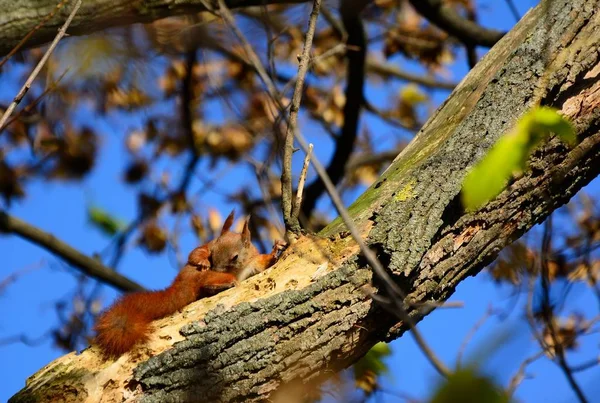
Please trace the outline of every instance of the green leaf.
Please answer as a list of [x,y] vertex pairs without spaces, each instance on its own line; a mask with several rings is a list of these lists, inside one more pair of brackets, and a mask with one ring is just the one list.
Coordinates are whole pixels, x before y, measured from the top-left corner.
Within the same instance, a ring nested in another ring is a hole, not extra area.
[[529,156],[534,149],[552,133],[556,133],[560,139],[570,145],[574,145],[577,141],[574,128],[571,123],[554,109],[547,107],[537,107],[528,112],[521,118],[512,131],[501,137],[488,153],[467,175],[463,183],[462,192],[462,198],[463,204],[468,211],[474,211],[496,197],[506,186],[515,173],[519,173],[526,169]]
[[122,230],[126,227],[126,223],[116,218],[106,211],[100,207],[90,206],[88,209],[88,216],[91,222],[94,226],[100,230],[105,234],[111,236]]
[[550,132],[555,133],[561,140],[573,147],[577,142],[575,130],[571,122],[559,114],[557,110],[549,107],[541,107],[530,111],[533,124],[538,126],[539,129],[547,133]]
[[508,395],[488,378],[477,373],[472,369],[462,369],[453,373],[447,378],[443,382],[437,389],[429,403],[454,403],[458,402],[463,403],[508,403],[510,400]]

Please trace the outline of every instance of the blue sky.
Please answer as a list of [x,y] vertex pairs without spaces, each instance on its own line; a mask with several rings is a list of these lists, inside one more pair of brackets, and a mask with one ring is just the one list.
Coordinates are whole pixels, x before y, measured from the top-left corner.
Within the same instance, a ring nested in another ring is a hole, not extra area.
[[[10,212],[47,231],[89,255],[104,250],[110,241],[88,223],[85,207],[92,202],[128,221],[136,216],[136,191],[121,181],[123,164],[127,157],[123,144],[124,133],[141,125],[144,116],[125,118],[115,113],[106,121],[97,119],[90,111],[84,109],[77,118],[81,122],[92,123],[104,136],[99,161],[91,174],[80,183],[58,185],[54,182],[36,181],[27,187],[27,198],[11,207]],[[453,365],[462,340],[491,304],[512,313],[502,321],[492,317],[476,334],[464,355],[478,357],[480,366],[505,386],[522,359],[536,352],[528,329],[520,316],[519,305],[525,301],[512,295],[510,289],[495,286],[486,272],[477,276],[464,281],[451,300],[464,302],[464,308],[436,310],[419,325],[429,344],[448,365]],[[4,257],[0,278],[27,267],[34,271],[20,277],[0,294],[0,339],[23,333],[34,340],[58,321],[53,306],[56,301],[71,295],[75,287],[74,270],[40,248],[14,236],[4,237],[0,238],[0,251]],[[405,392],[416,397],[425,397],[431,392],[438,378],[410,337],[405,336],[391,344],[394,354],[388,360],[391,375],[383,379],[385,389]],[[5,363],[0,390],[0,401],[4,401],[24,386],[27,377],[64,353],[47,340],[33,347],[17,343],[0,346],[0,353]],[[573,396],[559,367],[543,359],[528,367],[535,378],[523,382],[515,396],[527,402],[572,402]],[[119,267],[121,272],[151,289],[161,288],[169,284],[177,272],[172,254],[166,253],[157,257],[149,256],[137,248],[126,253]],[[484,25],[501,29],[509,29],[515,21],[503,1],[490,1],[480,3],[480,20]],[[317,155],[326,162],[332,149],[318,128],[307,126],[305,134],[315,143]],[[380,148],[390,147],[401,133],[393,133],[389,127],[383,128],[366,116],[362,121],[376,132],[382,128],[378,144]],[[590,396],[598,394],[597,379],[600,369],[593,369],[577,375],[577,379]],[[577,287],[572,306],[586,312],[596,308],[597,302]],[[231,208],[217,193],[202,194],[202,206],[215,206],[225,216]],[[370,101],[383,104],[398,90],[373,86],[367,94]],[[252,180],[245,169],[235,169],[223,178],[221,187]],[[10,100],[19,88],[0,75],[0,98],[4,101]],[[597,347],[588,342],[582,350],[573,354],[573,363],[598,354]],[[459,81],[468,70],[466,63],[459,63],[451,69],[452,79]],[[492,350],[493,354],[476,353],[489,350],[496,336],[505,332],[511,335]],[[102,293],[105,306],[118,294],[105,286]],[[192,235],[182,238],[182,249],[187,251],[196,246]],[[530,0],[519,2],[518,8],[522,14],[536,2]],[[435,94],[436,105],[442,102],[448,93]],[[407,62],[402,68],[416,70],[418,66]],[[599,186],[594,183],[587,188],[593,193]],[[383,395],[382,401],[394,401],[394,397]],[[191,188],[198,188],[201,182],[196,179]],[[349,194],[345,199],[349,203],[356,194]],[[201,166],[200,171],[207,170],[208,166]]]

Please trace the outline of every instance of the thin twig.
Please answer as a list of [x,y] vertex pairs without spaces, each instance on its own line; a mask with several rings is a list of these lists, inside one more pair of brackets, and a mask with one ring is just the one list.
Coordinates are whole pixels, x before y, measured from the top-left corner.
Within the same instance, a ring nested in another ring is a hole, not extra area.
[[393,114],[377,107],[367,100],[365,99],[363,103],[364,108],[366,112],[369,112],[376,116],[388,124],[415,133],[422,127],[424,123],[415,121],[412,125],[408,125],[400,120],[389,115]]
[[[385,270],[373,251],[366,245],[353,221],[343,203],[340,196],[335,187],[329,178],[324,168],[314,154],[310,157],[314,167],[325,186],[338,213],[347,227],[353,238],[358,245],[363,255],[369,264],[383,281],[385,287],[390,294],[399,297],[400,301],[404,301],[406,295],[399,287]],[[411,329],[410,333],[422,351],[437,371],[445,377],[449,376],[451,372],[435,354],[428,345],[421,334],[418,330],[414,321],[402,305],[402,302],[398,303],[398,298],[393,298],[397,308],[396,315]],[[296,139],[300,146],[308,153],[308,145],[305,139],[299,132],[295,132]]]
[[1,132],[12,123],[16,120],[24,113],[28,113],[39,104],[48,93],[54,90],[62,79],[66,75],[70,68],[67,68],[63,73],[38,96],[35,100],[19,111],[6,122],[4,126],[0,126],[0,132]]
[[[527,366],[550,352],[550,347],[542,345],[542,349],[535,354],[525,359],[521,364],[518,370],[512,378],[507,388],[507,392],[509,395],[513,395],[516,389],[525,377],[524,373]],[[599,364],[598,358],[591,361],[569,368],[573,372],[583,371]],[[572,335],[565,338],[565,341],[570,343],[574,341],[577,337],[588,334],[593,334],[587,329],[583,331],[579,331]]]
[[312,68],[316,64],[330,57],[336,56],[345,53],[347,50],[347,45],[344,43],[340,43],[327,50],[321,54],[317,56],[310,59],[309,68]]
[[581,364],[574,365],[570,367],[571,372],[575,373],[576,372],[580,372],[585,371],[592,368],[597,367],[600,365],[600,358],[597,357],[593,359],[588,361]]
[[516,21],[517,22],[519,22],[521,18],[520,14],[513,0],[505,0],[512,14]]
[[54,254],[62,258],[85,274],[95,278],[122,291],[140,291],[145,289],[142,286],[127,278],[117,273],[113,270],[105,266],[98,260],[85,255],[52,235],[17,218],[10,215],[3,211],[0,211],[0,231],[12,233],[16,234],[40,246]]
[[292,211],[292,216],[294,220],[298,220],[301,209],[302,198],[305,182],[309,164],[313,149],[313,144],[310,142],[308,151],[305,157],[299,180],[298,185],[295,201]]
[[[348,35],[346,41],[347,48],[346,57],[346,86],[344,92],[345,101],[342,109],[343,123],[339,133],[334,139],[334,151],[328,163],[326,171],[332,183],[337,186],[345,176],[347,163],[354,149],[354,145],[357,140],[361,111],[365,100],[364,91],[366,77],[365,68],[365,63],[368,47],[364,25],[360,13],[367,4],[369,0],[342,0],[340,4],[340,13],[342,22]],[[302,211],[303,218],[309,218],[316,205],[317,201],[324,193],[325,189],[321,181],[315,180],[306,188]]]
[[[372,251],[366,245],[344,206],[340,196],[324,168],[314,154],[310,156],[313,164],[321,180],[325,183],[325,187],[342,219],[348,228],[353,238],[357,243],[367,262],[374,269],[376,273],[383,281],[385,287],[390,294],[398,296],[403,302],[406,296],[385,270]],[[264,67],[248,41],[237,27],[231,13],[222,0],[219,0],[219,13],[242,43],[244,48],[256,70],[265,83],[269,95],[277,105],[281,107],[281,103],[272,80],[266,73]],[[439,359],[429,347],[416,327],[414,322],[398,299],[393,298],[397,308],[394,312],[411,330],[411,334],[427,358],[437,371],[444,376],[448,376],[451,372]],[[294,136],[303,150],[308,154],[308,144],[304,138],[298,130],[294,130]],[[204,1],[205,6],[214,13],[214,10]]]
[[59,3],[56,6],[47,16],[23,37],[20,41],[3,59],[0,63],[0,68],[25,44],[30,37],[50,20],[54,16],[57,11],[61,9],[63,5],[70,0],[64,0]]
[[566,361],[564,348],[562,342],[558,338],[554,324],[554,316],[552,307],[550,301],[550,285],[548,261],[551,251],[552,216],[551,214],[545,222],[542,244],[542,277],[541,281],[542,287],[542,314],[551,337],[553,350],[559,365],[572,389],[581,403],[585,403],[588,401],[573,375]]
[[[362,253],[369,264],[383,281],[386,288],[391,295],[395,295],[399,297],[401,302],[398,302],[398,298],[393,298],[397,309],[395,313],[412,331],[410,332],[421,349],[437,371],[444,376],[448,376],[450,371],[438,358],[429,347],[420,333],[417,329],[416,325],[405,309],[402,304],[406,296],[385,270],[371,249],[367,247],[359,232],[344,206],[340,196],[326,171],[314,154],[310,156],[314,167],[322,181],[334,204],[338,213],[348,228],[353,238],[359,246]],[[308,154],[308,145],[302,134],[297,130],[292,131],[296,139],[303,150]]]
[[458,351],[457,358],[457,365],[460,367],[464,353],[468,345],[471,341],[477,332],[486,322],[491,316],[495,314],[495,311],[491,305],[490,305],[484,314],[475,324],[470,330],[464,338]]
[[[224,19],[240,42],[250,61],[254,66],[260,78],[267,87],[270,94],[275,95],[278,93],[273,81],[268,74],[260,59],[236,24],[233,15],[223,0],[218,0],[219,8],[218,10],[214,10],[206,1],[203,1],[203,5],[209,10],[219,15]],[[277,103],[281,106],[281,103],[278,96],[276,96]]]
[[507,392],[511,397],[525,377],[525,371],[527,366],[544,356],[544,349],[525,359],[521,364],[515,375],[511,379],[511,380],[507,389]]
[[60,41],[65,34],[68,27],[82,4],[82,0],[78,0],[75,5],[69,16],[61,28],[48,49],[32,72],[19,92],[0,119],[0,127],[4,127],[6,122],[16,107],[21,101],[30,88],[33,82]]
[[308,71],[310,59],[310,52],[316,28],[316,24],[321,5],[321,0],[314,0],[312,10],[309,19],[308,26],[303,49],[299,62],[298,72],[294,91],[290,107],[290,111],[288,125],[285,137],[283,153],[283,163],[281,179],[282,187],[282,205],[283,217],[286,228],[286,232],[290,231],[296,234],[300,229],[298,218],[299,212],[296,215],[293,206],[292,181],[292,158],[294,143],[294,134],[296,131],[298,114],[303,92],[305,78]]
[[[268,165],[263,162],[259,162],[251,158],[247,161],[254,167],[255,174],[265,203],[265,207],[268,211],[270,224],[275,227],[279,235],[283,238],[285,235],[285,231],[281,226],[277,212],[273,204],[272,197],[268,188],[264,182],[269,182],[271,177]],[[252,207],[247,212],[252,212]],[[250,205],[254,205],[251,202]]]
[[0,346],[3,346],[12,344],[19,343],[32,347],[39,345],[52,335],[53,333],[52,331],[48,331],[36,338],[31,338],[25,334],[21,334],[7,337],[0,339]]
[[34,264],[29,265],[10,274],[0,281],[0,296],[4,292],[7,287],[14,282],[20,277],[26,274],[39,269],[45,264],[45,260],[43,259],[38,262]]

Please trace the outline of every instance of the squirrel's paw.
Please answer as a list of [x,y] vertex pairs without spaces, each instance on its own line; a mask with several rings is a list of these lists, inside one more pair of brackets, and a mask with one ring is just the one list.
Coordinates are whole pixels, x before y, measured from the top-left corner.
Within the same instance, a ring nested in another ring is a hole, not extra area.
[[199,260],[196,260],[198,261],[191,263],[199,269],[202,270],[209,270],[211,266],[210,261],[207,259],[203,259]]
[[236,280],[229,283],[219,284],[204,285],[203,288],[205,292],[209,295],[214,295],[218,293],[226,290],[235,286],[238,286],[239,282]]
[[203,254],[197,253],[193,253],[196,251],[194,251],[189,255],[188,260],[188,264],[189,264],[201,270],[206,270],[210,269],[211,265],[211,264],[208,258]]

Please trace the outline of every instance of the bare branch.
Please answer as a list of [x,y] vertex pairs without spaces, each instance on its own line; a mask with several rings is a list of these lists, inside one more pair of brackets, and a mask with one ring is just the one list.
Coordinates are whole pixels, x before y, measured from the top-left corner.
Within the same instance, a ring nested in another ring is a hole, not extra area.
[[457,365],[460,366],[466,349],[468,345],[477,332],[495,312],[492,306],[489,306],[483,316],[477,321],[464,338],[458,351],[457,358]]
[[362,166],[366,165],[393,161],[404,148],[402,147],[391,150],[378,153],[367,153],[367,152],[355,155],[349,159],[347,166],[347,171],[352,171]]
[[[361,18],[359,13],[367,3],[363,0],[347,0],[347,2],[342,2],[340,10],[343,24],[347,33],[347,50],[346,54],[347,64],[347,71],[345,95],[345,103],[343,109],[344,122],[339,135],[335,140],[335,146],[333,155],[327,167],[327,173],[333,184],[337,185],[345,175],[347,162],[354,148],[354,144],[358,134],[358,128],[361,108],[364,103],[365,66],[367,47],[366,36]],[[319,198],[326,191],[321,181],[315,180],[307,187],[302,212],[304,217],[309,218]]]
[[[440,374],[447,376],[451,372],[438,358],[430,348],[416,327],[415,323],[405,310],[402,304],[406,296],[385,270],[372,251],[366,245],[344,206],[340,196],[326,171],[313,153],[311,157],[314,166],[337,210],[369,264],[383,281],[388,292],[398,297],[393,299],[395,307],[392,313],[399,317],[412,331],[410,332],[421,349],[428,359]],[[241,41],[253,64],[267,87],[270,96],[276,103],[281,104],[272,81],[266,72],[260,60],[249,43],[237,27],[231,13],[225,6],[223,0],[219,0],[220,7],[218,11]],[[356,53],[366,52],[364,34],[359,16],[362,7],[342,7],[347,22],[352,24],[352,28],[357,28],[357,22],[360,30],[353,29],[355,34],[361,34],[363,39],[361,51]],[[292,131],[302,148],[307,154],[309,149],[306,141],[298,130]],[[360,97],[356,97],[362,104],[362,84],[353,86],[354,90],[360,87]],[[360,69],[364,70],[364,56]],[[358,116],[349,116],[357,121]],[[361,74],[362,80],[364,80],[364,74]],[[367,293],[373,297],[372,293]],[[350,66],[354,65],[350,62]]]
[[525,378],[525,371],[528,365],[541,358],[545,355],[543,350],[525,359],[521,364],[516,374],[512,377],[506,392],[510,395],[513,395],[516,389]]
[[[260,59],[246,38],[236,25],[234,16],[228,8],[224,0],[218,0],[219,8],[218,10],[211,9],[212,12],[222,17],[242,44],[251,64],[253,65],[261,79],[271,95],[276,99],[277,104],[281,107],[281,102],[279,98],[277,89],[269,76]],[[207,9],[210,6],[206,5]]]
[[595,358],[583,363],[571,366],[570,371],[574,373],[577,372],[581,372],[596,367],[600,365],[600,358],[596,357]]
[[407,72],[390,63],[384,63],[371,59],[367,61],[367,71],[377,74],[385,78],[391,77],[412,82],[431,88],[452,90],[456,87],[457,83],[452,82],[438,81],[433,78]]
[[[81,9],[71,25],[71,34],[78,35],[86,35],[112,27],[130,25],[137,23],[148,23],[162,18],[202,12],[212,9],[197,0],[166,0],[146,1],[142,5],[126,0],[97,0],[84,2]],[[21,41],[24,36],[30,31],[31,21],[51,12],[56,7],[53,0],[36,0],[16,2],[12,0],[0,0],[0,7],[3,11],[2,18],[2,25],[5,29],[0,31],[0,55],[6,54]],[[56,25],[47,23],[31,36],[23,48],[35,47],[51,41],[55,34]],[[262,0],[226,0],[227,7],[234,9],[271,4],[294,4],[306,2],[306,0],[270,0],[266,3]]]
[[0,339],[0,346],[3,346],[12,344],[19,343],[32,347],[36,346],[42,343],[52,335],[52,331],[48,331],[43,334],[35,338],[31,338],[31,337],[25,334],[21,334],[7,337]]
[[21,116],[22,114],[31,112],[44,98],[47,94],[56,89],[59,83],[69,70],[68,67],[59,77],[42,92],[35,100],[19,111],[13,116],[2,126],[0,126],[0,133],[7,127]]
[[434,24],[456,38],[465,44],[492,47],[497,41],[501,39],[504,33],[499,31],[485,28],[460,16],[451,6],[440,0],[410,0],[411,5],[422,15]]
[[[344,205],[338,192],[328,176],[326,171],[314,154],[311,158],[313,165],[324,185],[338,213],[350,232],[368,263],[382,280],[389,294],[399,297],[400,298],[392,298],[396,309],[391,312],[400,318],[410,329],[410,333],[419,347],[436,370],[443,376],[448,376],[451,372],[445,365],[435,354],[428,345],[402,304],[406,296],[404,293],[385,270],[373,251],[366,245],[353,221]],[[307,142],[299,132],[296,132],[296,139],[307,154],[309,149]],[[373,297],[373,293],[368,293]]]
[[546,221],[544,228],[544,233],[542,243],[542,298],[542,315],[551,337],[552,341],[552,349],[558,361],[559,366],[565,375],[569,384],[581,403],[586,403],[588,401],[573,375],[566,361],[564,347],[561,340],[559,341],[554,324],[554,316],[552,307],[550,301],[550,283],[548,261],[551,251],[552,216],[550,215]]
[[44,259],[34,264],[29,265],[10,274],[0,281],[0,294],[2,294],[8,286],[14,282],[20,277],[26,274],[39,269],[45,264]]
[[283,152],[283,166],[281,178],[282,186],[282,206],[283,216],[287,232],[297,233],[300,229],[298,218],[299,212],[295,214],[293,210],[292,179],[292,158],[294,142],[294,133],[297,128],[297,119],[303,92],[305,78],[308,71],[310,55],[318,16],[321,6],[321,0],[314,0],[313,7],[309,18],[308,29],[305,38],[303,50],[300,57],[297,78],[290,108],[290,112]]
[[521,18],[520,14],[513,0],[505,0],[516,22],[518,22]]
[[301,208],[303,191],[309,164],[313,149],[313,144],[310,142],[308,151],[305,157],[298,184],[297,192],[293,209],[292,210],[292,217],[296,220],[298,219]]
[[16,234],[40,246],[66,261],[83,273],[97,279],[122,291],[140,291],[145,289],[142,286],[125,277],[111,269],[103,265],[100,261],[85,255],[52,235],[41,230],[27,223],[0,210],[0,231]]
[[33,82],[60,41],[65,34],[69,25],[82,4],[82,0],[78,0],[75,5],[69,16],[63,25],[59,30],[58,33],[49,47],[39,62],[30,75],[21,89],[0,119],[0,128],[4,126],[7,120],[28,91],[30,88]]

